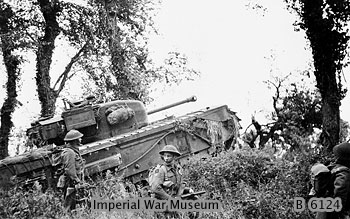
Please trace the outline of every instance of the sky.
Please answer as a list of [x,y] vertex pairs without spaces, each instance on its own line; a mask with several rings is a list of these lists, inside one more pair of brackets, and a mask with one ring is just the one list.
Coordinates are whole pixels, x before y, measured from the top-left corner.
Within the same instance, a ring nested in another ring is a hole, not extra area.
[[[151,55],[154,60],[160,62],[171,51],[178,51],[184,53],[188,58],[190,66],[201,72],[201,76],[194,81],[185,82],[177,86],[167,87],[164,92],[161,88],[150,94],[154,101],[147,106],[148,110],[182,100],[193,95],[197,96],[197,102],[182,105],[158,114],[150,118],[151,120],[174,114],[179,115],[210,106],[226,105],[235,112],[241,120],[241,124],[244,130],[250,123],[252,114],[260,121],[264,121],[266,116],[272,109],[272,92],[263,81],[270,80],[272,76],[283,77],[292,72],[292,79],[299,80],[297,73],[308,69],[312,60],[311,55],[304,32],[296,32],[294,28],[295,16],[288,12],[283,1],[259,0],[219,0],[214,2],[206,0],[164,0],[155,21],[159,35],[152,35],[149,43]],[[35,118],[41,110],[37,98],[32,95],[36,93],[34,76],[35,64],[35,58],[31,57],[30,62],[25,63],[25,72],[22,76],[21,91],[18,98],[23,105],[14,112],[14,122],[17,127],[26,128],[30,126],[31,119]],[[55,54],[53,63],[60,73],[65,65],[61,62],[68,62],[69,55],[65,61],[61,53],[70,52],[68,48]],[[341,116],[345,121],[350,121],[350,114],[346,114],[350,109],[350,94],[342,101]],[[70,94],[79,96],[82,91],[70,85]],[[252,9],[248,4],[254,5],[255,2],[264,5],[263,9]],[[314,87],[313,78],[308,81],[310,87]],[[0,77],[0,84],[4,86],[5,78]],[[4,96],[4,92],[0,92],[0,105]],[[344,69],[345,77],[349,69]],[[348,87],[346,81],[343,86]]]
[[[272,100],[273,90],[269,90],[264,82],[274,76],[283,77],[289,73],[293,73],[294,80],[298,80],[298,72],[308,69],[312,60],[311,53],[308,47],[304,31],[296,32],[294,28],[295,16],[288,12],[283,1],[275,1],[263,0],[259,1],[239,0],[232,1],[228,0],[218,0],[215,4],[211,1],[195,0],[188,1],[182,0],[164,1],[164,8],[158,16],[157,21],[162,35],[154,39],[155,54],[160,57],[164,56],[168,50],[176,49],[185,53],[194,66],[198,67],[202,74],[199,80],[171,88],[165,93],[154,94],[155,101],[154,106],[175,102],[193,94],[198,98],[197,104],[191,103],[173,110],[184,112],[190,108],[204,107],[212,105],[228,105],[242,120],[242,126],[245,127],[250,124],[252,114],[260,121],[264,121],[266,114],[272,111]],[[255,2],[259,3],[264,6],[267,10],[259,9],[255,10],[247,6],[250,2],[253,6]],[[350,108],[348,98],[343,100],[341,111],[346,112]],[[308,82],[310,87],[314,87],[313,76]],[[342,117],[350,121],[349,115],[342,113]],[[169,114],[173,112],[164,112]]]

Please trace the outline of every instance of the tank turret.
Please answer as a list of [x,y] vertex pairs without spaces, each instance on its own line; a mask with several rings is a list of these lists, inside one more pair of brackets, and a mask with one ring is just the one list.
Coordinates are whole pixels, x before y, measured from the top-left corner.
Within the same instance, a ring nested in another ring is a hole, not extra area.
[[60,116],[45,118],[41,118],[37,121],[32,123],[32,127],[27,130],[27,135],[30,143],[38,147],[48,144],[63,145],[64,143],[63,139],[66,133],[72,129],[78,130],[84,134],[82,141],[83,144],[108,138],[141,128],[148,125],[148,119],[147,115],[152,114],[186,103],[196,101],[196,97],[193,96],[181,101],[146,112],[145,106],[141,101],[133,100],[118,100],[102,103],[94,104],[95,96],[88,96],[85,100],[77,101],[71,101],[64,99],[65,110]]

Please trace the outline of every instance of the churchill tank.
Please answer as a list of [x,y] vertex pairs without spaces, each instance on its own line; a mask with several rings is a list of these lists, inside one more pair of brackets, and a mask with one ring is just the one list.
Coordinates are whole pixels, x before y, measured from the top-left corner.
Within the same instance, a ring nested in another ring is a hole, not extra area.
[[83,133],[82,144],[79,149],[86,162],[84,176],[89,177],[111,170],[133,183],[145,183],[149,168],[161,162],[160,157],[158,153],[164,145],[171,144],[176,146],[182,155],[176,159],[184,165],[192,155],[202,156],[215,155],[218,151],[229,148],[234,146],[239,135],[240,121],[235,112],[229,109],[227,105],[208,107],[189,112],[180,116],[170,116],[150,122],[148,116],[181,104],[197,101],[195,96],[158,108],[148,111],[142,102],[135,100],[117,100],[104,103],[97,103],[92,95],[81,101],[70,101],[64,98],[65,109],[59,116],[42,118],[32,123],[26,132],[28,139],[27,145],[28,151],[20,155],[0,160],[0,187],[7,188],[17,185],[29,185],[38,181],[54,189],[57,183],[56,169],[54,159],[64,146],[64,136],[70,130],[75,129]]

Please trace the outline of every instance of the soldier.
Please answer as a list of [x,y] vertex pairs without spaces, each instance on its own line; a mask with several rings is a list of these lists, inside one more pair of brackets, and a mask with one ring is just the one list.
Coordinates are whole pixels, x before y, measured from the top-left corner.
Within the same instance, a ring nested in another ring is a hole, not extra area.
[[153,171],[154,175],[150,177],[149,181],[151,189],[152,195],[153,196],[158,199],[166,200],[177,195],[179,189],[181,185],[182,170],[180,166],[174,162],[176,157],[181,155],[177,148],[172,145],[167,145],[158,153],[161,155],[161,159],[165,162],[162,164],[157,166]]
[[76,205],[76,185],[77,185],[83,182],[82,179],[83,172],[85,161],[81,156],[79,149],[79,145],[81,145],[81,139],[83,136],[83,134],[76,130],[70,130],[66,135],[64,139],[66,146],[62,153],[61,157],[64,170],[63,190],[64,204],[64,208],[68,211],[75,209]]
[[349,218],[350,202],[350,143],[346,142],[337,145],[332,149],[336,158],[335,166],[332,170],[332,172],[335,176],[333,198],[339,197],[341,199],[343,208],[342,207],[341,211],[332,216],[331,218],[337,218],[342,219]]
[[[152,196],[158,199],[166,200],[172,198],[180,197],[182,194],[193,193],[193,190],[187,187],[184,187],[185,183],[183,182],[182,175],[182,168],[179,164],[175,163],[175,158],[181,155],[177,148],[172,145],[167,145],[158,153],[161,155],[161,159],[164,161],[162,165],[157,165],[155,169],[150,173],[149,182]],[[194,197],[190,197],[193,199],[198,197]]]
[[331,198],[341,198],[342,208],[339,212],[318,212],[316,216],[317,219],[346,219],[350,218],[349,216],[350,206],[350,143],[345,142],[334,146],[333,151],[336,159],[335,163],[329,166],[329,169],[331,169],[331,175],[332,173],[331,179],[334,180],[332,183],[331,191],[328,193]]
[[[157,165],[154,169],[150,171],[149,182],[150,187],[151,191],[151,197],[163,200],[167,200],[171,198],[179,198],[185,193],[188,197],[184,199],[190,199],[194,200],[198,199],[197,195],[192,195],[194,191],[186,186],[182,178],[182,168],[179,164],[175,163],[175,158],[181,155],[177,148],[172,145],[167,145],[158,153],[161,155],[161,159],[164,161],[161,165]],[[177,218],[179,215],[175,212],[164,211],[166,218]],[[189,218],[196,218],[199,216],[198,212],[189,212]]]

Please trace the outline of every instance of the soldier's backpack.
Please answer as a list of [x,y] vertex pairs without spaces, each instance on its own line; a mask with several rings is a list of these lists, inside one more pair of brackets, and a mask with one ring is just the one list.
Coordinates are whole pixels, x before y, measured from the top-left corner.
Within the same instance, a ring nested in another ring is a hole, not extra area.
[[340,166],[336,168],[332,165],[328,166],[323,165],[325,164],[318,163],[314,165],[313,165],[311,169],[311,181],[312,187],[310,191],[309,196],[322,197],[332,197],[334,192],[334,183],[336,176],[336,174],[342,171],[348,171],[348,167],[342,166]]
[[54,182],[56,183],[56,187],[59,188],[63,188],[65,179],[64,176],[64,168],[62,160],[62,155],[64,151],[64,148],[57,148],[52,155],[52,160],[53,174]]
[[320,163],[314,164],[311,169],[311,183],[312,187],[309,194],[310,196],[321,197],[330,197],[334,187],[334,178],[332,175],[331,171],[328,167],[323,164]]
[[[53,153],[52,157],[53,177],[57,182],[57,186],[58,188],[62,188],[63,187],[66,180],[65,170],[64,169],[63,160],[64,154],[68,152],[68,151],[72,151],[69,153],[76,153],[70,148],[59,148]],[[79,170],[77,168],[77,174],[79,178],[79,174],[82,180],[84,177],[83,173],[85,164],[85,160],[80,157],[78,167],[80,167]],[[75,162],[77,162],[77,158],[76,157]]]

